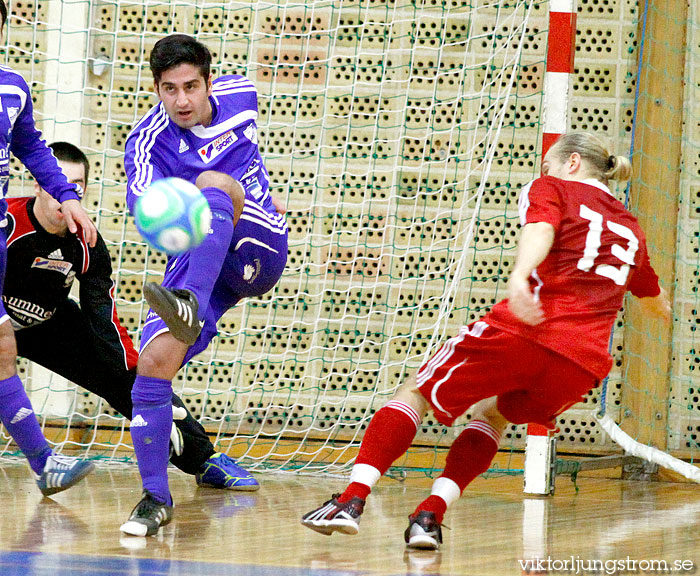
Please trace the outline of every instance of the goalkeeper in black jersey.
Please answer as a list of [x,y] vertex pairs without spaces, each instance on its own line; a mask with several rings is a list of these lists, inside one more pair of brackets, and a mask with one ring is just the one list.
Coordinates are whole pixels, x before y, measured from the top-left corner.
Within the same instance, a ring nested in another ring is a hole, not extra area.
[[[115,410],[128,417],[132,414],[131,391],[136,374],[138,355],[128,335],[119,322],[115,305],[110,254],[99,232],[95,247],[89,247],[81,237],[67,233],[67,226],[60,212],[58,202],[36,184],[36,196],[9,198],[7,242],[8,250],[7,271],[2,299],[14,328],[19,355],[48,369],[105,399]],[[237,486],[235,477],[215,469],[219,457],[203,428],[186,410],[181,399],[173,394],[173,403],[186,418],[174,421],[177,429],[173,428],[171,462],[185,472],[197,475],[198,483],[225,488],[250,490],[249,486]],[[86,189],[89,166],[87,158],[77,147],[64,141],[49,145],[69,181]],[[79,282],[80,305],[68,297],[75,279]]]

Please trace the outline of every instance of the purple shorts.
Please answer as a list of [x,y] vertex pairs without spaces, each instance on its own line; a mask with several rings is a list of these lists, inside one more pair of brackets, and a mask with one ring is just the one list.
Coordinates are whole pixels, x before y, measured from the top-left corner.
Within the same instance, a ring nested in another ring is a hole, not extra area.
[[[199,315],[204,319],[204,325],[196,342],[189,348],[183,361],[183,365],[196,355],[205,350],[217,333],[217,321],[243,298],[263,295],[276,285],[285,267],[287,258],[287,225],[283,215],[267,213],[247,191],[245,203],[241,216],[234,229],[228,253],[204,313],[200,310]],[[170,288],[180,288],[184,286],[187,272],[190,264],[189,253],[169,258],[162,286]],[[150,309],[141,334],[141,351],[158,335],[169,330],[164,322]],[[201,307],[203,299],[197,294]]]

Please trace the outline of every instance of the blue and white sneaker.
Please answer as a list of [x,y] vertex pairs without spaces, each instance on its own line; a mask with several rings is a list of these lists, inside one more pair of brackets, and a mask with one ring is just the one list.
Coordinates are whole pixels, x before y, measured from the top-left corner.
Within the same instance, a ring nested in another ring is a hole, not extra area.
[[43,495],[48,496],[58,493],[71,487],[93,471],[95,467],[93,463],[88,461],[72,457],[54,454],[52,453],[48,458],[41,475],[37,476],[37,483]]
[[251,474],[237,464],[235,460],[222,453],[214,453],[202,466],[200,470],[195,476],[196,481],[199,486],[204,486],[244,491],[256,491],[260,488],[259,484]]

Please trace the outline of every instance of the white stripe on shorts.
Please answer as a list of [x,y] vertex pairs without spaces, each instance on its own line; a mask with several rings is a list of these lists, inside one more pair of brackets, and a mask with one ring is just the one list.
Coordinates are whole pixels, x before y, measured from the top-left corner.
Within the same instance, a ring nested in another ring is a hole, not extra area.
[[463,340],[466,335],[461,329],[459,334],[449,339],[443,347],[424,365],[420,369],[417,376],[417,386],[420,387],[433,377],[436,370],[446,362],[452,355],[457,344]]
[[[140,349],[139,354],[143,353],[146,347],[158,336],[162,334],[171,331],[166,326],[159,330],[152,335],[148,340],[148,341],[144,343]],[[157,320],[161,320],[159,317],[157,318],[145,323],[144,325]]]
[[479,338],[489,326],[486,322],[480,321],[476,321],[471,329],[467,326],[462,326],[459,331],[459,334],[449,339],[446,343],[428,362],[420,368],[417,378],[417,386],[419,387],[423,385],[434,376],[435,371],[447,361],[452,355],[457,344],[461,342],[467,336]]
[[250,243],[260,246],[276,254],[280,253],[268,245],[254,238],[250,237],[243,237],[235,246],[233,251],[237,251],[243,244]]
[[461,362],[453,366],[444,377],[434,384],[431,390],[431,402],[434,407],[446,414],[450,417],[453,415],[443,407],[437,400],[437,394],[438,390],[442,384],[450,380],[453,373],[456,369],[460,368],[466,364],[468,358],[466,358]]

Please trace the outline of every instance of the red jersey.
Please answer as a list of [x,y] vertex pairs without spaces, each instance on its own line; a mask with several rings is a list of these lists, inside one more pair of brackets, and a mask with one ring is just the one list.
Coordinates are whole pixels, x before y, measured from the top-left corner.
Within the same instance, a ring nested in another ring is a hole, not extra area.
[[36,219],[33,209],[35,197],[15,197],[8,199],[7,256],[7,271],[2,296],[2,300],[15,330],[30,330],[53,318],[55,313],[68,298],[75,279],[79,282],[80,309],[96,338],[96,344],[103,355],[117,370],[134,369],[139,357],[130,338],[118,319],[114,297],[115,285],[111,278],[112,270],[110,255],[104,240],[99,233],[95,247],[89,247],[81,237],[69,233],[63,236],[47,232]]
[[605,185],[595,180],[576,182],[545,176],[532,182],[523,188],[519,202],[521,224],[547,222],[555,228],[555,238],[549,254],[530,276],[531,288],[542,304],[545,321],[538,326],[529,326],[519,321],[509,310],[507,299],[497,303],[483,319],[490,325],[533,341],[570,359],[600,379],[606,376],[612,364],[609,348],[610,333],[627,290],[638,297],[653,297],[660,293],[658,278],[650,264],[645,237],[635,217],[613,196]]

